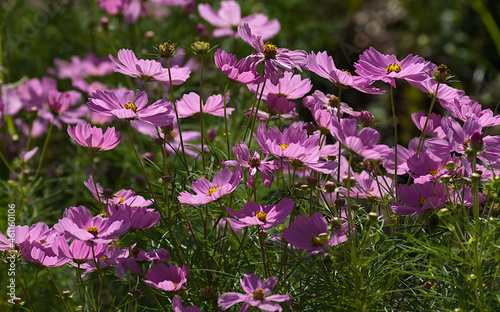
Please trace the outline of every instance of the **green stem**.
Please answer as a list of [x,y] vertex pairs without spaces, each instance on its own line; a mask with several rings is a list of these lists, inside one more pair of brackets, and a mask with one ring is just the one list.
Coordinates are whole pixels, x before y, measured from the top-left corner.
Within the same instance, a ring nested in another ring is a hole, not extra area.
[[230,150],[231,146],[230,144],[228,128],[227,117],[227,111],[226,98],[226,94],[227,94],[230,82],[229,81],[226,85],[224,92],[223,98],[224,108],[224,117],[225,129],[225,133],[227,148],[227,159],[230,160],[231,158],[231,154]]
[[35,274],[35,282],[37,290],[37,294],[39,299],[40,310],[43,312],[44,310],[42,304],[42,299],[40,295],[40,292],[38,282],[38,276],[39,270],[38,268]]
[[417,157],[419,153],[423,147],[423,143],[425,138],[425,132],[430,116],[431,112],[432,114],[433,107],[437,98],[438,91],[439,89],[440,83],[438,82],[430,107],[428,112],[427,117],[422,130],[421,136],[420,136],[416,152]]
[[395,163],[394,183],[393,187],[395,188],[395,196],[396,201],[398,200],[397,187],[397,177],[398,165],[397,161],[398,157],[397,158],[398,152],[398,144],[397,146],[398,141],[397,126],[397,121],[394,104],[393,93],[393,88],[391,84],[390,93],[391,106],[392,110],[394,127],[394,141],[395,155],[394,159]]
[[266,83],[266,82],[268,80],[264,81],[260,95],[258,99],[257,104],[255,108],[255,114],[253,114],[253,108],[250,116],[253,116],[252,125],[250,133],[249,141],[247,145],[250,146],[254,133],[254,129],[255,125],[257,119],[258,109],[260,105],[265,87]]
[[53,283],[62,302],[66,312],[70,312],[69,311],[64,300],[63,301],[62,295],[52,274],[48,267],[46,268]]
[[201,56],[200,73],[199,94],[200,101],[199,102],[200,112],[199,116],[201,136],[201,149],[202,163],[203,173],[204,175],[206,170],[205,166],[204,147],[204,135],[203,114],[203,109],[202,90],[203,72],[204,58],[202,53]]

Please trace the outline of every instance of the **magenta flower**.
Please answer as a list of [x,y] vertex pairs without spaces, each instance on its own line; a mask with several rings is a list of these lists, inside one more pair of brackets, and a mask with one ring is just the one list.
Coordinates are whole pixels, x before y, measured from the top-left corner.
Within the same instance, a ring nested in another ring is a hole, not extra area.
[[253,62],[249,59],[246,58],[238,61],[234,55],[218,48],[214,55],[215,63],[218,69],[222,71],[228,78],[234,81],[245,84],[254,83],[259,83],[263,82],[263,77],[258,74],[255,70],[255,66],[253,66]]
[[266,229],[281,224],[286,217],[290,214],[294,207],[294,200],[287,198],[283,198],[277,205],[268,205],[262,206],[255,202],[249,202],[242,207],[238,213],[227,206],[227,212],[236,219],[227,219],[234,229],[240,229],[247,226],[255,225],[260,226],[261,229]]
[[177,296],[175,296],[172,301],[172,305],[173,309],[174,312],[201,312],[201,311],[197,306],[185,307],[182,304],[181,299]]
[[198,4],[198,10],[201,17],[216,27],[212,34],[213,37],[231,36],[234,38],[238,38],[238,33],[232,30],[239,26],[243,26],[246,23],[250,25],[255,34],[261,36],[265,40],[275,36],[280,31],[280,23],[275,19],[268,21],[268,17],[259,13],[253,14],[243,18],[241,16],[241,10],[239,4],[235,1],[221,1],[219,11],[215,12],[214,8],[209,4]]
[[130,222],[130,231],[136,231],[136,230],[149,228],[155,225],[159,222],[160,218],[160,214],[151,209],[142,208],[138,207],[133,207],[126,204],[120,204],[117,211],[111,208],[108,208],[108,212],[110,217],[119,211],[123,211],[125,215],[124,221]]
[[196,195],[190,193],[185,191],[181,192],[177,199],[183,204],[197,206],[214,201],[227,194],[233,192],[242,180],[242,168],[237,166],[233,174],[229,168],[225,168],[215,174],[214,176],[213,183],[204,178],[201,178],[192,183],[192,189],[195,191]]
[[274,302],[290,302],[291,298],[290,294],[280,295],[269,295],[277,281],[277,277],[270,277],[263,282],[260,279],[256,274],[244,274],[242,279],[240,281],[242,287],[246,294],[231,292],[225,293],[220,296],[218,300],[218,304],[223,311],[238,303],[245,302],[239,311],[243,312],[247,311],[250,306],[254,306],[265,311],[282,311],[282,307]]
[[260,171],[262,180],[265,187],[270,188],[272,183],[274,179],[274,175],[273,171],[280,168],[279,162],[276,160],[271,161],[267,161],[267,153],[264,159],[261,159],[260,154],[256,152],[251,156],[248,146],[244,143],[240,141],[240,142],[232,148],[233,152],[237,159],[236,161],[224,161],[223,164],[229,166],[239,166],[249,168],[250,179],[246,183],[251,186],[255,186],[255,177],[257,172]]
[[341,88],[348,88],[350,87],[362,92],[370,94],[382,94],[386,92],[372,86],[371,85],[373,81],[364,77],[357,76],[353,76],[349,71],[337,69],[332,57],[328,55],[326,51],[316,54],[313,52],[307,55],[307,68],[311,71],[324,78],[329,80]]
[[129,230],[130,222],[125,222],[125,217],[124,213],[119,211],[109,218],[104,218],[100,216],[92,217],[87,208],[83,206],[67,208],[58,223],[54,225],[54,229],[60,233],[64,234],[68,237],[72,237],[82,241],[91,241],[95,243],[108,243],[115,240],[115,237],[125,234]]
[[32,263],[41,268],[54,267],[58,267],[64,265],[70,260],[66,258],[59,258],[50,248],[46,248],[39,242],[32,242],[26,241],[20,244],[20,253],[22,258],[27,261]]
[[355,71],[361,76],[373,80],[379,80],[391,84],[392,87],[396,88],[395,80],[396,78],[403,79],[409,78],[413,81],[428,79],[427,70],[429,62],[426,61],[421,57],[410,54],[404,59],[399,62],[395,55],[384,55],[372,47],[368,48],[370,49],[364,51],[360,57],[358,63],[354,63]]
[[[106,198],[103,192],[103,189],[99,183],[94,184],[93,178],[91,176],[88,181],[84,182],[84,184],[92,194],[93,197],[97,200],[99,200],[112,206],[123,204],[133,207],[145,207],[149,206],[153,204],[153,200],[147,200],[143,197],[139,195],[136,195],[134,191],[122,189],[114,193],[110,199]],[[95,187],[95,186],[97,186],[97,193]]]
[[153,288],[154,288],[166,291],[176,291],[180,289],[186,282],[189,274],[189,269],[185,265],[181,268],[175,265],[172,265],[168,267],[163,263],[159,263],[151,269],[150,268],[146,274],[147,280],[144,280],[144,283]]
[[423,215],[427,209],[433,209],[437,210],[443,207],[446,200],[446,197],[443,184],[431,182],[420,184],[413,184],[409,186],[405,184],[400,184],[397,188],[398,199],[402,202],[393,202],[391,208],[394,213],[402,215],[409,215],[416,213]]
[[306,52],[301,50],[293,51],[288,49],[278,48],[269,42],[264,45],[262,37],[254,35],[249,25],[246,23],[242,26],[238,26],[238,30],[240,37],[258,52],[247,57],[254,62],[255,66],[261,63],[264,63],[264,76],[266,79],[270,79],[271,83],[278,84],[280,78],[285,77],[282,71],[278,69],[278,66],[283,68],[288,71],[293,71],[293,69],[297,69],[301,71],[301,69],[305,64]]
[[69,246],[67,240],[61,235],[54,239],[51,247],[53,252],[60,257],[67,258],[70,263],[74,266],[80,265],[91,259],[93,259],[95,254],[96,259],[103,257],[108,245],[100,243],[92,243],[88,241],[82,241],[75,239],[71,242]]
[[143,274],[142,264],[146,262],[153,262],[156,266],[161,262],[166,262],[171,261],[171,259],[168,251],[162,248],[154,251],[148,252],[141,250],[138,251],[136,250],[133,251],[133,257],[129,258],[127,253],[126,257],[121,257],[117,259],[117,266],[116,268],[119,279],[123,279],[125,272],[126,274],[127,269],[136,274]]
[[[151,81],[155,80],[168,83],[170,81],[168,69],[162,67],[160,62],[153,60],[146,60],[142,59],[138,60],[133,51],[126,49],[122,49],[118,51],[118,60],[109,54],[109,57],[114,64],[115,65],[114,70],[125,75],[138,78],[144,81]],[[190,68],[174,66],[170,69],[171,81],[173,85],[179,85],[185,82],[190,77]]]
[[[339,99],[334,95],[327,94],[325,95],[322,91],[317,90],[310,96],[308,96],[303,99],[303,106],[304,106],[312,111],[312,107],[318,106],[322,109],[326,110],[333,116],[338,116],[338,106]],[[360,116],[360,112],[355,111],[349,106],[346,103],[342,102],[340,104],[341,117],[345,114],[352,116],[358,117]]]
[[444,138],[445,135],[441,127],[441,116],[434,113],[430,114],[429,118],[422,112],[411,113],[411,117],[418,129],[422,131],[425,124],[427,122],[425,130],[425,135],[432,137]]
[[[184,95],[181,99],[177,101],[176,105],[177,111],[179,118],[183,118],[191,116],[198,116],[200,113],[200,97],[196,92],[192,92]],[[223,96],[218,94],[219,95],[213,95],[208,98],[204,104],[202,101],[202,114],[208,114],[221,117],[224,117],[224,109]],[[229,116],[235,109],[226,107],[226,111]],[[226,106],[229,101],[229,91],[226,96]]]
[[172,107],[170,102],[165,97],[148,106],[148,97],[146,93],[137,89],[136,94],[132,91],[126,91],[122,93],[118,93],[111,91],[101,91],[99,90],[92,94],[93,98],[89,99],[88,105],[91,111],[106,116],[113,116],[118,118],[131,120],[136,119],[140,119],[159,127],[170,125],[174,118]]
[[[262,91],[262,99],[266,100],[269,94],[273,94],[280,98],[285,98],[289,100],[297,99],[301,98],[306,94],[312,89],[312,85],[310,79],[306,79],[302,80],[300,75],[296,75],[291,72],[286,71],[280,79],[276,85],[270,84],[265,84],[263,92],[261,87],[259,88],[258,95],[260,95]],[[257,91],[257,84],[250,84],[246,86],[254,93],[258,92]]]
[[348,231],[348,223],[343,221],[343,225],[333,230],[331,234],[329,234],[328,224],[325,217],[320,212],[315,212],[311,218],[307,215],[302,215],[298,217],[291,223],[289,228],[285,228],[282,237],[293,246],[300,249],[310,250],[306,257],[319,253],[326,255],[328,254],[324,251],[330,247],[346,241],[348,237],[346,232]]
[[115,148],[120,142],[122,137],[119,132],[115,132],[115,127],[108,128],[104,134],[101,128],[93,127],[89,123],[84,124],[80,123],[73,128],[68,125],[67,131],[69,135],[75,142],[84,147],[92,153],[98,153]]
[[54,236],[51,229],[43,222],[38,222],[30,227],[26,225],[22,226],[9,226],[6,232],[6,236],[0,232],[0,251],[15,249],[19,247],[21,243],[26,242],[42,242],[42,241],[50,243],[53,240]]
[[[107,245],[104,252],[100,258],[96,256],[98,265],[100,269],[110,267],[118,267],[120,259],[125,259],[129,257],[130,250],[134,250],[135,244],[129,247],[121,248],[119,244],[115,246],[111,245]],[[82,264],[80,268],[86,269],[82,275],[83,276],[95,270],[96,270],[96,262],[94,259],[90,259]],[[119,279],[123,279],[122,275]]]
[[86,55],[85,55],[83,59],[77,56],[72,56],[70,62],[55,58],[54,63],[56,69],[49,69],[49,73],[61,79],[69,78],[71,79],[80,78],[85,78],[89,76],[104,76],[113,72],[113,63],[107,58],[100,58],[91,53]]

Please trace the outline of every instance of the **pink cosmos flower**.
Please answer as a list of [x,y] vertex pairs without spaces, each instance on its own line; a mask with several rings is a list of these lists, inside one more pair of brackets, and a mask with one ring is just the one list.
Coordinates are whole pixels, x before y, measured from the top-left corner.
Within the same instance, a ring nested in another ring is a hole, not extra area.
[[51,243],[55,235],[52,234],[52,230],[43,222],[38,222],[30,227],[26,225],[22,226],[10,226],[7,228],[6,235],[0,232],[0,251],[2,251],[14,248],[15,249],[19,247],[21,243],[26,242],[41,242],[43,241]]
[[[140,59],[139,61],[133,51],[126,49],[122,49],[118,51],[118,60],[111,55],[108,56],[115,65],[114,70],[117,72],[146,81],[151,81],[155,80],[168,83],[170,81],[168,69],[162,67],[160,62],[153,60],[148,60]],[[186,67],[178,67],[177,65],[170,68],[171,78],[172,85],[179,85],[185,82],[190,77],[190,69]]]
[[264,159],[261,159],[260,154],[256,152],[251,156],[248,146],[244,143],[240,141],[240,142],[232,148],[233,152],[237,159],[236,161],[224,161],[223,164],[229,166],[239,166],[249,168],[250,177],[246,185],[255,186],[255,177],[257,172],[260,171],[262,180],[265,187],[270,188],[272,183],[274,179],[274,175],[273,171],[280,168],[279,162],[276,160],[271,161],[267,161],[267,153]]
[[[333,116],[338,116],[338,103],[339,101],[337,96],[328,94],[325,95],[322,91],[316,90],[312,95],[308,96],[303,99],[303,106],[311,110],[313,106],[318,106],[322,109],[326,110]],[[346,103],[342,102],[340,104],[341,118],[345,114],[356,117],[360,117],[360,112],[355,111],[349,106]]]
[[[143,197],[139,195],[136,195],[134,191],[130,190],[123,189],[118,191],[113,194],[111,199],[107,199],[104,195],[102,186],[98,183],[94,184],[92,176],[91,176],[88,181],[85,181],[84,184],[91,193],[93,197],[97,200],[101,199],[101,201],[106,203],[113,207],[118,205],[123,204],[133,207],[145,207],[149,206],[153,204],[153,200],[147,200]],[[97,193],[95,187],[95,186],[97,186]]]
[[227,219],[234,229],[240,229],[244,227],[255,225],[260,226],[261,229],[266,229],[280,224],[284,222],[283,220],[290,214],[294,207],[294,200],[287,198],[283,198],[277,205],[268,205],[262,206],[255,202],[250,202],[246,204],[237,212],[228,207],[227,208],[227,212],[237,220],[228,218]]
[[79,123],[73,128],[68,125],[67,131],[69,135],[75,142],[84,147],[92,153],[98,153],[115,148],[120,142],[122,137],[119,132],[115,132],[115,127],[108,128],[104,134],[101,128],[94,127],[90,124],[86,123],[86,124]]
[[391,208],[394,213],[402,215],[409,215],[416,213],[423,215],[427,209],[438,209],[443,207],[446,200],[446,197],[444,189],[444,184],[442,184],[431,182],[420,184],[413,184],[409,186],[405,184],[400,184],[397,189],[398,198],[401,203],[397,202],[393,202]]
[[282,307],[274,302],[290,302],[291,298],[290,294],[280,295],[269,295],[277,281],[277,277],[270,277],[263,282],[260,279],[256,274],[244,274],[242,279],[240,281],[242,287],[246,294],[231,292],[222,294],[218,299],[218,304],[222,310],[226,310],[237,303],[244,302],[243,306],[241,307],[240,312],[246,312],[251,305],[265,311],[282,311]]
[[[107,245],[104,252],[100,258],[96,256],[98,265],[100,269],[110,267],[117,267],[120,259],[128,258],[130,250],[134,250],[135,244],[129,247],[121,248],[119,244],[115,246]],[[88,260],[80,266],[85,270],[82,277],[91,272],[96,270],[96,262],[93,258]],[[123,275],[122,277],[119,279],[123,279]]]
[[227,194],[233,192],[242,180],[242,168],[238,165],[235,169],[234,173],[231,172],[230,168],[225,168],[215,174],[214,176],[213,183],[204,178],[201,178],[192,183],[192,189],[196,192],[196,196],[186,191],[181,192],[177,199],[183,204],[197,206],[214,201]]
[[238,33],[243,40],[255,49],[258,52],[247,57],[254,62],[255,66],[261,63],[264,63],[264,76],[266,79],[270,79],[271,83],[278,84],[280,78],[285,77],[282,71],[278,69],[278,66],[283,68],[288,71],[292,71],[297,68],[300,72],[305,64],[306,56],[306,52],[301,50],[293,51],[288,49],[278,48],[269,42],[264,45],[262,37],[254,35],[249,25],[246,23],[242,26],[238,26]]
[[238,61],[234,55],[218,48],[214,55],[215,63],[218,69],[222,71],[228,78],[234,81],[245,84],[254,83],[259,83],[263,82],[263,77],[258,74],[255,70],[255,66],[253,66],[253,62],[249,59],[246,58]]
[[432,137],[444,138],[445,135],[441,127],[441,116],[434,113],[431,113],[428,119],[424,112],[417,112],[411,114],[411,118],[418,129],[422,131],[424,126],[427,120],[427,124],[425,130],[425,135]]
[[144,208],[138,207],[133,207],[126,204],[120,204],[116,210],[110,207],[108,209],[108,213],[110,217],[119,211],[123,211],[125,216],[124,218],[125,222],[130,222],[130,231],[136,231],[136,230],[149,228],[155,225],[159,222],[160,218],[160,214],[151,209]]
[[358,63],[354,63],[355,71],[361,76],[373,80],[379,80],[391,84],[392,87],[396,87],[395,78],[404,79],[409,78],[414,81],[420,80],[424,80],[428,78],[427,69],[429,62],[418,56],[414,56],[410,54],[400,62],[395,55],[388,55],[382,54],[371,46],[369,49],[364,51],[360,57]]
[[181,268],[175,265],[172,265],[168,267],[163,263],[159,263],[151,269],[150,268],[146,274],[147,280],[144,280],[144,283],[153,288],[154,288],[166,291],[176,291],[180,289],[186,282],[189,274],[189,269],[185,265]]
[[165,97],[148,106],[148,97],[146,93],[137,89],[136,94],[132,91],[126,91],[122,93],[118,93],[113,91],[101,91],[99,90],[92,94],[93,98],[90,98],[87,104],[92,111],[105,116],[113,116],[122,119],[140,119],[159,127],[170,125],[174,118],[172,107],[170,102]]
[[[312,85],[310,79],[306,79],[302,80],[300,75],[296,75],[292,72],[286,71],[283,75],[278,81],[277,85],[271,84],[265,84],[263,92],[261,87],[258,91],[259,97],[262,91],[262,99],[266,100],[269,94],[273,94],[280,98],[284,98],[290,100],[302,98],[306,94],[312,89]],[[258,85],[256,84],[247,85],[248,89],[256,94]]]
[[256,35],[261,36],[264,41],[276,35],[280,29],[280,23],[275,19],[268,21],[268,17],[259,13],[253,14],[243,18],[241,16],[241,10],[239,4],[235,1],[221,1],[219,11],[215,12],[214,8],[209,4],[198,4],[198,10],[201,17],[216,27],[218,28],[212,32],[213,37],[231,36],[236,39],[238,37],[238,33],[232,30],[239,26],[243,26],[245,23],[249,24]]
[[318,132],[308,137],[307,132],[304,128],[304,123],[298,122],[286,127],[282,133],[278,127],[271,128],[266,131],[266,126],[260,123],[255,137],[260,146],[267,152],[277,157],[285,159],[292,164],[295,168],[299,168],[305,166],[315,171],[328,174],[332,174],[334,169],[337,167],[337,163],[333,161],[326,161],[320,160],[320,150],[319,145],[320,135]]
[[291,223],[289,228],[285,228],[282,237],[293,246],[300,249],[310,250],[306,257],[319,253],[326,255],[325,249],[343,242],[347,240],[348,223],[344,221],[342,225],[335,229],[329,234],[328,224],[325,217],[320,212],[315,212],[311,218],[307,215],[302,215],[298,217]]
[[172,301],[172,305],[173,309],[174,312],[201,312],[201,311],[197,306],[185,307],[182,304],[181,299],[177,296],[175,296]]
[[71,242],[69,246],[66,239],[62,234],[54,239],[51,247],[53,252],[60,257],[67,258],[72,265],[76,267],[82,264],[95,257],[98,259],[104,256],[104,254],[108,246],[107,244],[97,243],[92,243],[88,241],[82,241],[75,239]]
[[113,72],[113,63],[107,58],[99,58],[94,54],[90,53],[85,55],[83,59],[77,56],[72,56],[70,62],[55,58],[54,61],[55,69],[49,69],[49,73],[61,79],[71,78],[69,79],[81,78],[85,78],[89,76],[104,76]]
[[453,117],[455,117],[465,122],[473,117],[477,119],[480,124],[484,127],[489,127],[496,126],[500,124],[500,115],[493,116],[493,112],[489,109],[482,110],[482,106],[477,102],[472,100],[467,96],[461,97],[456,97],[451,105],[450,104],[448,109]]
[[[439,86],[438,92],[436,97],[442,107],[446,109],[450,109],[454,102],[455,98],[460,98],[465,95],[464,91],[453,88],[443,83],[442,82]],[[438,82],[431,77],[427,76],[423,81],[420,76],[415,80],[410,78],[406,78],[407,82],[420,90],[425,93],[431,98],[433,97],[435,93],[437,88]]]
[[22,258],[27,261],[32,263],[41,268],[54,267],[58,267],[64,265],[70,260],[66,258],[59,258],[50,248],[46,248],[39,242],[32,242],[26,241],[20,244],[20,253]]
[[97,243],[108,243],[115,240],[115,237],[122,235],[128,232],[130,226],[130,222],[125,222],[125,217],[123,212],[118,212],[109,218],[104,218],[100,216],[92,217],[87,208],[83,206],[67,208],[58,223],[53,226],[55,230],[69,237],[75,238],[82,241],[91,241]]
[[[184,95],[181,99],[177,101],[176,105],[179,118],[183,118],[191,116],[198,116],[200,112],[200,97],[196,92],[192,92]],[[223,96],[218,94],[219,95],[213,95],[208,98],[204,104],[202,101],[202,114],[208,114],[221,117],[224,117],[224,109]],[[226,107],[227,114],[229,115],[235,110],[233,108]],[[226,96],[226,106],[229,101],[229,91]]]
[[340,87],[345,88],[353,88],[364,93],[373,94],[382,94],[387,92],[371,86],[373,81],[364,77],[354,76],[347,70],[341,70],[337,69],[332,57],[328,55],[326,51],[316,54],[313,52],[307,55],[307,68],[311,71],[324,78],[329,80]]

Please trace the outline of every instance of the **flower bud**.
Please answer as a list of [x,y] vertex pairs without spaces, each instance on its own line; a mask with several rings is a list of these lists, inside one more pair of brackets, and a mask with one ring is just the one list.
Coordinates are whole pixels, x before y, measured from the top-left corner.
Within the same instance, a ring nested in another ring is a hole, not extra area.
[[67,290],[65,291],[63,291],[62,294],[61,293],[63,299],[70,299],[72,298],[72,294],[71,291]]
[[318,183],[318,179],[315,177],[308,177],[307,180],[307,185],[311,186],[312,187],[316,186]]
[[362,126],[366,127],[370,127],[371,126],[375,123],[375,119],[373,115],[370,112],[366,111],[361,111],[359,118],[362,125]]
[[342,198],[337,198],[339,199],[336,199],[334,203],[335,203],[335,206],[340,207],[344,206],[346,202],[346,200]]
[[477,173],[472,173],[471,175],[471,179],[473,182],[477,182],[480,181],[481,177],[482,176]]
[[210,50],[210,43],[202,41],[197,41],[193,43],[192,43],[191,47],[195,53],[196,54],[201,54],[199,55],[207,54]]
[[108,17],[102,17],[99,22],[99,23],[101,27],[104,31],[108,31],[108,29],[110,21]]
[[469,146],[469,150],[474,153],[476,153],[480,152],[483,148],[484,143],[483,142],[483,136],[482,132],[478,131],[474,131],[470,139]]
[[450,72],[446,65],[442,64],[441,64],[434,70],[433,77],[435,80],[441,83],[446,82],[450,77],[451,79]]
[[144,34],[144,38],[147,40],[152,40],[155,36],[155,35],[154,31],[150,30],[148,32],[147,30]]
[[335,191],[336,187],[337,187],[335,183],[330,181],[328,181],[324,183],[324,188],[326,192],[331,193]]
[[162,176],[161,179],[164,184],[167,184],[171,182],[172,178],[170,175],[164,175],[166,176]]
[[356,204],[353,204],[350,206],[352,211],[358,211],[360,209],[360,205]]
[[372,212],[368,213],[368,220],[374,222],[372,221],[377,221],[379,216],[376,212]]
[[451,171],[452,170],[456,169],[457,167],[457,166],[453,161],[449,161],[445,164],[444,168]]
[[302,184],[300,187],[301,190],[306,190],[310,187],[306,184]]
[[217,135],[217,131],[216,129],[212,129],[207,131],[207,136],[210,141],[210,142],[214,142],[215,138],[216,140]]
[[450,213],[449,209],[447,208],[441,208],[438,213],[438,216],[441,217],[445,217],[449,215]]
[[152,162],[154,161],[154,154],[150,153],[151,152],[147,152],[143,154],[142,157],[146,160],[148,160]]
[[341,223],[341,219],[337,217],[333,217],[329,222],[333,229],[335,229],[339,227],[340,227]]
[[449,183],[451,180],[451,176],[446,174],[444,175],[442,175],[440,179],[441,179],[441,182],[445,183]]
[[166,59],[171,58],[175,56],[175,51],[176,53],[177,48],[175,43],[170,43],[170,41],[168,41],[162,44],[157,44],[156,46],[156,50],[158,51],[158,55],[159,57],[168,58]]
[[206,27],[201,23],[198,23],[197,26],[197,32],[200,37],[204,37],[208,38],[210,34]]
[[165,140],[164,139],[160,137],[156,137],[154,140],[155,145],[161,145],[165,143]]
[[13,298],[12,303],[13,301],[14,305],[23,305],[23,300],[20,298],[17,297]]
[[131,291],[133,292],[130,292],[127,294],[133,298],[138,298],[142,295],[142,291],[138,289],[134,289],[134,290]]
[[102,193],[104,198],[108,199],[112,199],[114,197],[114,193],[113,190],[108,188],[109,189],[104,189]]

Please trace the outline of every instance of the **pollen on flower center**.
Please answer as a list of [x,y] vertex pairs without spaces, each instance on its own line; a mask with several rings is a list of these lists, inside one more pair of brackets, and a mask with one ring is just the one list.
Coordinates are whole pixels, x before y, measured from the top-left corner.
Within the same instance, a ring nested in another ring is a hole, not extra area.
[[173,140],[177,134],[176,133],[175,131],[172,131],[168,133],[165,133],[165,137],[170,140]]
[[105,260],[109,258],[108,256],[104,255],[103,257],[99,258],[99,260]]
[[137,113],[137,108],[135,104],[131,102],[127,102],[129,103],[125,103],[124,106],[125,109],[130,109],[134,111],[134,113]]
[[211,196],[211,194],[215,192],[219,187],[220,186],[214,186],[210,188],[207,194],[207,196]]
[[270,43],[266,43],[264,46],[264,51],[263,53],[265,57],[265,59],[276,59],[277,49],[278,48],[274,45]]
[[280,146],[283,151],[287,149],[288,147],[288,145],[287,144],[279,143],[278,145]]
[[352,76],[351,72],[348,70],[345,69],[343,70],[342,71],[351,76]]
[[258,167],[261,163],[261,162],[260,158],[256,157],[250,157],[248,161],[248,164],[252,167]]
[[469,146],[469,144],[471,140],[469,137],[468,139],[466,139],[463,143],[463,147],[465,151]]
[[322,233],[317,236],[314,236],[312,239],[312,245],[316,247],[320,247],[323,246],[327,238],[328,234],[326,233]]
[[263,301],[265,298],[266,297],[263,289],[261,287],[253,292],[252,299],[254,300],[258,300]]
[[119,203],[123,203],[125,201],[120,194],[119,196],[118,194],[119,202]]
[[94,235],[94,236],[98,234],[98,228],[94,226],[90,226],[87,228],[87,232],[88,232]]
[[421,208],[427,199],[426,197],[422,197],[424,198],[420,198],[418,202],[418,204]]
[[437,173],[439,173],[439,170],[435,169],[429,169],[427,172],[427,174],[431,174],[432,176],[436,176]]
[[174,284],[174,287],[178,285],[180,283],[177,281],[172,280],[171,282]]
[[388,66],[386,70],[388,74],[392,72],[396,72],[397,73],[401,72],[402,69],[400,65],[393,63]]
[[262,222],[266,222],[267,220],[267,214],[264,212],[261,211],[257,212],[255,216]]

